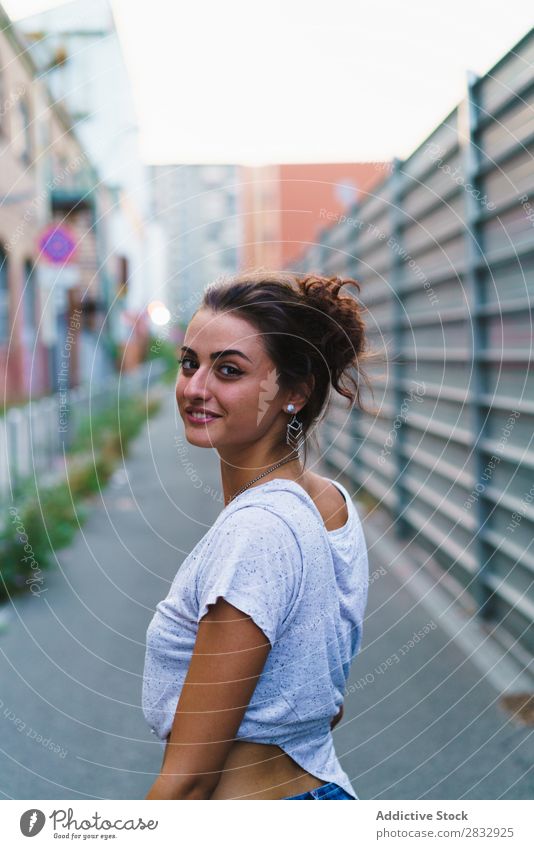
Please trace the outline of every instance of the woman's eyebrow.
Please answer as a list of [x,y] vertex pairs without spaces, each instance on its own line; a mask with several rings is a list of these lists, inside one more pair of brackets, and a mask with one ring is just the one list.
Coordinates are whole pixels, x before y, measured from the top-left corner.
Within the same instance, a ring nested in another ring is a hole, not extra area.
[[[210,353],[210,359],[215,360],[222,356],[239,356],[245,359],[252,364],[252,361],[242,352],[236,349],[226,349],[219,351]],[[195,351],[191,348],[187,346],[182,346],[181,351],[192,355],[197,356]]]

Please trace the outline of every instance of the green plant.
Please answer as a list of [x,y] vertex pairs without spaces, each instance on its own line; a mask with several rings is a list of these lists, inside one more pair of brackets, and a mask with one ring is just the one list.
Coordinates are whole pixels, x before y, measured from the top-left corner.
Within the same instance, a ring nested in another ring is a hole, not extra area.
[[79,525],[85,521],[86,515],[83,500],[103,487],[112,473],[118,459],[126,455],[129,443],[146,421],[159,407],[160,400],[134,397],[120,399],[119,403],[83,420],[67,455],[67,475],[64,481],[54,486],[40,487],[34,479],[19,490],[16,501],[8,511],[8,518],[0,532],[0,557],[1,567],[0,600],[28,589],[36,580],[36,572],[42,573],[52,567],[54,551],[63,547],[71,541]]
[[27,588],[27,582],[34,578],[36,569],[42,572],[49,568],[53,551],[62,547],[69,543],[79,523],[85,520],[85,511],[74,504],[67,483],[62,483],[53,487],[43,488],[33,487],[33,491],[26,491],[24,500],[9,510],[9,518],[0,534],[0,549],[2,556],[2,573],[3,584],[0,588],[0,598],[4,598]]
[[102,411],[86,416],[78,427],[76,436],[69,449],[69,454],[85,451],[95,451],[105,446],[110,450],[110,445],[115,446],[116,453],[120,456],[122,443],[126,448],[128,441],[136,435],[148,417],[152,415],[160,404],[156,399],[149,399],[147,404],[144,398],[137,396],[127,398],[121,396],[118,402],[111,405]]

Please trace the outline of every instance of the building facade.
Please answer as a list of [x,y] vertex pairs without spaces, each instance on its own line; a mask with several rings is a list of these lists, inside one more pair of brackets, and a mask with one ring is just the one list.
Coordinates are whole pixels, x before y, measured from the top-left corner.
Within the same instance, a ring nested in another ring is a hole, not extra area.
[[[4,386],[4,401],[13,402],[58,389],[59,363],[62,338],[86,291],[94,294],[101,284],[94,272],[96,257],[94,228],[87,200],[94,187],[91,165],[64,109],[53,101],[18,33],[0,7],[0,275],[0,378]],[[68,382],[72,385],[79,380],[78,346],[73,345],[68,358]],[[74,260],[83,255],[85,267]],[[84,323],[77,322],[76,335]]]
[[239,267],[242,238],[240,214],[240,188],[238,182],[239,169],[232,165],[152,165],[151,173],[154,196],[154,213],[164,228],[168,251],[167,285],[161,295],[178,324],[186,324],[195,310],[203,290],[208,283],[221,275],[235,272]]
[[283,164],[241,168],[242,211],[243,231],[242,268],[253,268],[261,266],[274,269],[287,268],[296,262],[316,241],[320,232],[326,224],[341,217],[349,206],[368,197],[374,189],[390,172],[392,163],[384,162],[347,163]]
[[128,73],[124,62],[109,0],[75,0],[17,22],[17,26],[24,32],[32,56],[39,67],[56,101],[61,103],[71,115],[78,134],[94,165],[97,184],[105,189],[99,200],[99,223],[105,210],[105,226],[101,227],[100,253],[101,271],[107,296],[103,308],[111,337],[120,343],[123,366],[135,365],[143,355],[145,314],[146,307],[164,284],[165,263],[153,264],[155,243],[162,245],[157,223],[150,216],[151,204],[148,171],[141,159],[139,148],[139,133]]

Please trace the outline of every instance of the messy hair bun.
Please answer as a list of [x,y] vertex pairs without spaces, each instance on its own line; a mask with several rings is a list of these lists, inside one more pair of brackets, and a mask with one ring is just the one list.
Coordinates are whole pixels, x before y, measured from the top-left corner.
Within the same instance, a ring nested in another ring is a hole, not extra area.
[[267,354],[276,366],[281,389],[293,389],[312,378],[313,387],[307,402],[298,414],[305,436],[312,425],[326,410],[331,387],[349,400],[350,408],[355,404],[363,410],[362,383],[372,392],[369,380],[362,366],[363,362],[373,355],[369,352],[363,316],[365,309],[353,294],[339,294],[342,287],[351,286],[359,292],[360,284],[353,279],[259,269],[220,279],[206,288],[200,308],[207,308],[217,312],[231,311],[252,323],[260,332]]
[[[339,295],[342,286],[353,286],[360,292],[360,283],[352,278],[326,277],[311,275],[296,279],[298,288],[308,304],[314,311],[310,318],[311,329],[315,330],[315,342],[322,353],[330,373],[330,384],[339,393],[351,401],[361,403],[361,384],[351,376],[349,370],[352,366],[362,374],[361,364],[368,349],[365,322],[362,315],[365,310],[353,295]],[[354,386],[352,391],[341,383],[343,378]]]

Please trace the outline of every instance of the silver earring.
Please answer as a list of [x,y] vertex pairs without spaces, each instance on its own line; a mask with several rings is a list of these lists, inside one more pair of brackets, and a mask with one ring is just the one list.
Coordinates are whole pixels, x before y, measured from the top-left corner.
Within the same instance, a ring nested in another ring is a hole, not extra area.
[[[303,434],[303,427],[302,422],[299,421],[296,414],[295,414],[287,426],[286,433],[286,442],[292,449],[298,452],[304,443],[305,442],[305,438]],[[287,404],[287,412],[294,412],[295,408],[294,404]]]

